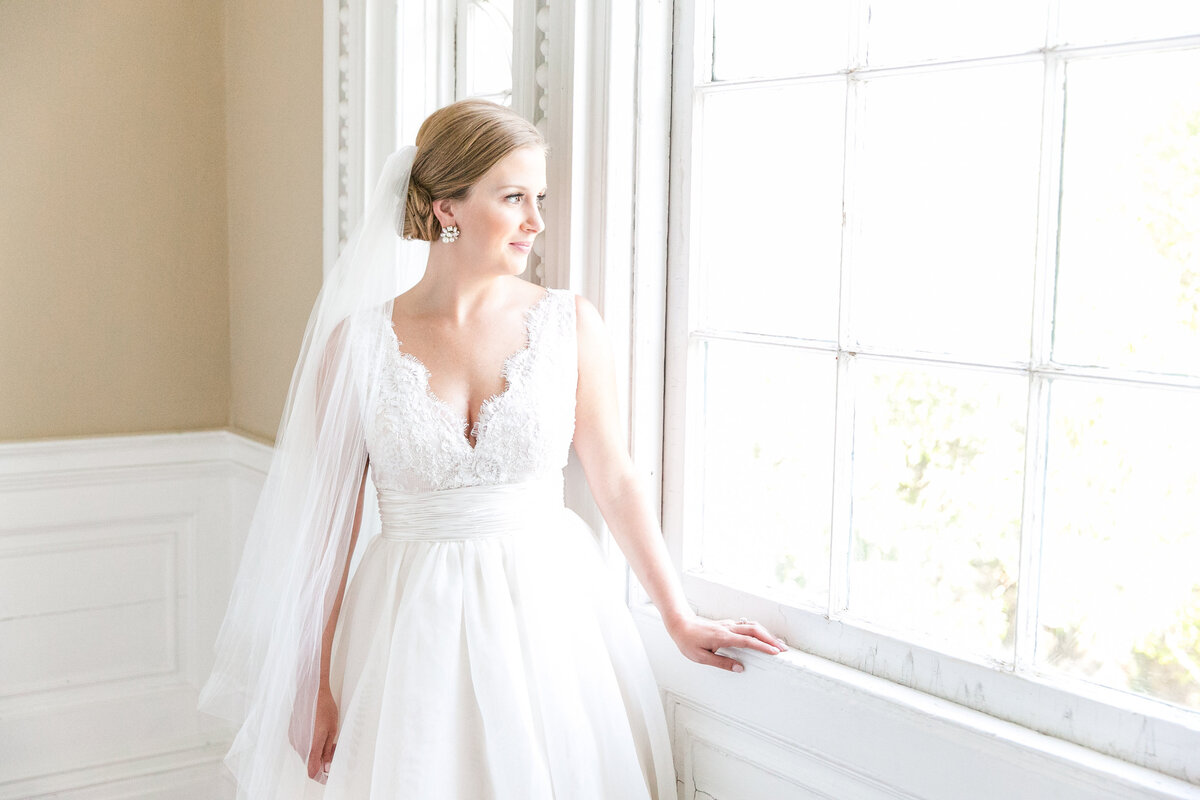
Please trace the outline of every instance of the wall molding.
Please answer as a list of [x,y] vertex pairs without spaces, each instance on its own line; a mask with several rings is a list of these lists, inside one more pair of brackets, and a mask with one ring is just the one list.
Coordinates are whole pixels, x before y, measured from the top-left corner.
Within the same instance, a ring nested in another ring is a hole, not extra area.
[[[515,0],[513,7],[512,83],[512,109],[531,121],[548,141],[549,73],[549,31],[550,9],[548,0]],[[529,280],[545,287],[545,248],[549,230],[546,235],[537,237],[529,261]]]
[[363,24],[363,3],[349,0],[324,0],[323,91],[324,148],[323,259],[325,272],[331,268],[349,235],[352,223],[361,213],[363,188],[354,178],[361,173],[361,131],[362,102],[360,97],[362,67],[352,61],[352,53],[361,48],[361,32]]
[[[720,798],[735,796],[771,797],[775,800],[816,797],[834,800],[850,796],[860,800],[919,800],[916,796],[894,789],[845,765],[746,724],[736,718],[715,714],[683,697],[666,692],[668,718],[673,734],[675,762],[684,797],[705,796]],[[747,776],[757,784],[747,786]]]
[[420,124],[431,111],[454,100],[454,0],[324,0],[323,183],[323,269],[327,273],[359,221],[387,157],[401,145],[413,142]]
[[46,797],[97,800],[123,798],[191,800],[231,797],[221,761],[233,734],[223,722],[196,712],[196,691],[210,669],[212,644],[221,620],[244,536],[271,459],[271,448],[228,430],[0,443],[0,608],[0,753],[0,800]]
[[25,800],[164,800],[221,800],[235,797],[235,788],[218,767],[228,745],[223,743],[199,744],[193,749],[149,757],[133,763],[120,763],[76,770],[28,782],[14,795],[0,794],[1,797]]
[[161,466],[199,471],[220,467],[230,461],[248,466],[260,466],[264,453],[269,460],[270,446],[227,430],[209,430],[184,433],[166,433],[8,442],[0,442],[0,491],[22,486],[27,487],[62,485],[62,481],[103,482],[122,479],[128,470],[153,469]]

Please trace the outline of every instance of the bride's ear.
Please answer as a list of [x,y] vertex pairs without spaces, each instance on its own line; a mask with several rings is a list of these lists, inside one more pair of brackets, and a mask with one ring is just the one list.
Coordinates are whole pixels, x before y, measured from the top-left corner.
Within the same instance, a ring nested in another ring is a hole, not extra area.
[[433,212],[440,225],[444,228],[454,224],[454,204],[452,200],[443,198],[444,199],[435,200],[432,204]]

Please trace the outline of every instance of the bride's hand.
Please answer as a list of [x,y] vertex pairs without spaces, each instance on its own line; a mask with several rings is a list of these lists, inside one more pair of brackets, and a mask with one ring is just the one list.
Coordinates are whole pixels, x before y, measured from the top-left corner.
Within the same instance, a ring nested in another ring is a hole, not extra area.
[[308,776],[322,784],[327,780],[329,766],[334,754],[338,729],[338,711],[331,690],[323,686],[318,691],[311,742],[305,746],[297,741],[298,733],[294,723],[289,733],[292,745],[306,762]]
[[743,665],[734,659],[716,654],[716,650],[723,647],[738,647],[752,649],[773,655],[787,649],[784,641],[773,636],[760,624],[746,619],[713,621],[693,614],[668,626],[668,631],[681,653],[692,661],[736,672],[743,672]]

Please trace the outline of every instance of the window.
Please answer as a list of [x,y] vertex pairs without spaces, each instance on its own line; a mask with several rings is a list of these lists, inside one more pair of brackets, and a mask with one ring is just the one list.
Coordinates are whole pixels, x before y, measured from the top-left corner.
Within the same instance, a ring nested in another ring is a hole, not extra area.
[[511,106],[513,78],[513,0],[460,0],[457,10],[456,57],[456,98],[478,97]]
[[[693,602],[713,617],[753,613],[807,650],[1160,770],[1200,744],[1200,208],[1200,6],[1185,0],[1138,3],[1047,0],[968,5],[942,0],[836,3],[712,0],[679,6],[674,98],[670,307],[668,346],[668,418],[664,520]],[[1069,718],[1083,707],[1116,722],[1077,731]],[[1136,740],[1144,717],[1160,747]]]

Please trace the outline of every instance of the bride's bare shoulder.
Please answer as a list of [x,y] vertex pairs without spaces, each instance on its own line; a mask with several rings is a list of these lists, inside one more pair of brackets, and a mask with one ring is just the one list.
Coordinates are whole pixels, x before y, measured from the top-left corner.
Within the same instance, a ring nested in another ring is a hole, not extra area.
[[509,285],[508,290],[512,299],[512,305],[521,308],[528,308],[534,305],[546,296],[550,292],[546,288],[526,280],[514,277]]

